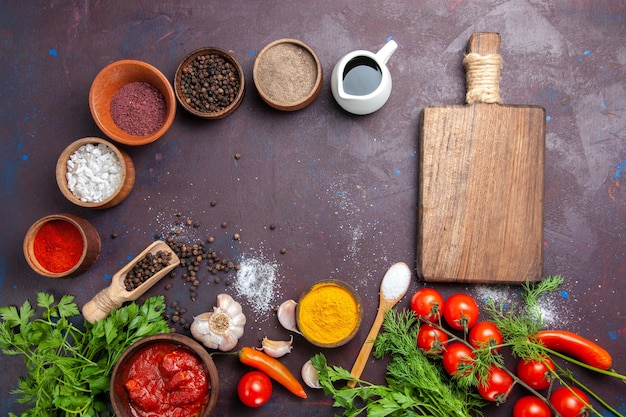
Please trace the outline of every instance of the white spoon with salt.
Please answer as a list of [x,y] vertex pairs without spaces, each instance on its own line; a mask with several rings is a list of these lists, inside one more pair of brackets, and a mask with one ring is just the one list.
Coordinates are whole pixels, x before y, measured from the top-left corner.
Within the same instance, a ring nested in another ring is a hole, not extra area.
[[[408,265],[402,262],[399,262],[392,265],[385,274],[381,283],[378,311],[373,324],[357,357],[350,374],[355,378],[360,377],[366,365],[373,347],[373,343],[379,332],[384,320],[385,313],[395,305],[406,293],[409,287],[412,273]],[[350,387],[355,387],[356,381],[349,381],[347,385]]]

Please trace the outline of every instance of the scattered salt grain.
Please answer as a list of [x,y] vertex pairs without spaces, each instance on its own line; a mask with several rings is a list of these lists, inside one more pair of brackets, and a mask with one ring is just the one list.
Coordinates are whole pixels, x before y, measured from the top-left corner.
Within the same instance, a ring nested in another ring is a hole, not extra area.
[[276,263],[270,262],[255,258],[244,258],[239,262],[240,268],[237,273],[235,288],[239,295],[246,298],[250,307],[261,317],[272,310],[275,297],[278,295],[276,291],[278,287],[277,272],[278,267]]
[[66,176],[68,187],[74,196],[84,202],[93,203],[101,202],[111,197],[120,186],[122,177],[122,167],[121,162],[115,153],[109,147],[104,144],[87,144],[82,146],[71,155],[67,162],[67,172]]
[[[558,302],[558,295],[554,294],[544,294],[539,301],[533,314],[542,322],[545,327],[562,328],[566,327],[570,316],[566,311],[566,307]],[[519,307],[523,307],[520,292],[520,288],[512,286],[488,286],[484,285],[475,287],[477,300],[486,303],[491,300],[497,305],[501,305],[506,310],[510,310],[515,304]]]
[[497,305],[501,305],[506,309],[511,307],[513,303],[519,302],[519,288],[510,286],[498,285],[489,286],[485,285],[475,286],[476,297],[479,302],[487,303],[488,301],[492,301]]

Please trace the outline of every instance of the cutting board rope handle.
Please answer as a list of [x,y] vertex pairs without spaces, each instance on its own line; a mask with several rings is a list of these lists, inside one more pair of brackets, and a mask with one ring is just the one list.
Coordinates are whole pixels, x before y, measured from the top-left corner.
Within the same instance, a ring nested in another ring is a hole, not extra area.
[[501,101],[499,85],[500,73],[502,66],[502,59],[499,53],[500,38],[498,33],[476,33],[472,35],[468,44],[468,53],[464,58],[463,62],[466,72],[466,79],[467,87],[466,100],[467,104],[472,104],[476,102],[489,103],[500,103]]

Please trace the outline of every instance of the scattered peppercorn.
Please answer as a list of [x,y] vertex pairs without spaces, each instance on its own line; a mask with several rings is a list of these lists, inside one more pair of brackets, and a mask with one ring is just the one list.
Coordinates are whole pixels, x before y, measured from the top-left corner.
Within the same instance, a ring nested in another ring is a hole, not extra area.
[[[241,267],[230,260],[221,258],[216,251],[212,250],[203,241],[190,245],[169,238],[166,242],[171,249],[180,258],[180,267],[184,268],[184,272],[181,275],[181,279],[187,283],[191,284],[189,289],[191,301],[195,301],[197,294],[197,290],[201,283],[199,274],[201,263],[206,260],[207,271],[213,275],[220,273],[227,273],[233,269],[237,270]],[[215,240],[210,236],[208,242]],[[215,283],[221,282],[215,277]]]
[[239,160],[241,158],[241,154],[240,153],[236,153],[234,156],[236,160]]

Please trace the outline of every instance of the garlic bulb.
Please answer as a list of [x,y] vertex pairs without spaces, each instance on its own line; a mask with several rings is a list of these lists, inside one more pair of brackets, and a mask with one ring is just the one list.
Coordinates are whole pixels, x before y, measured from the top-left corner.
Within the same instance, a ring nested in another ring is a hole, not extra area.
[[246,322],[246,318],[242,311],[241,305],[237,302],[228,294],[219,294],[217,297],[217,304],[212,311],[203,313],[195,317],[190,328],[192,336],[208,348],[224,351],[228,351],[234,348],[244,332],[244,326]]
[[268,355],[274,358],[278,358],[283,356],[288,353],[290,353],[293,348],[292,345],[293,341],[293,337],[292,335],[289,341],[279,341],[271,340],[266,337],[262,340],[262,350]]
[[305,384],[311,388],[320,389],[321,387],[319,380],[319,374],[316,368],[312,364],[311,360],[308,360],[303,366],[301,372],[302,379]]
[[296,318],[296,310],[297,302],[291,299],[290,299],[283,302],[279,307],[277,312],[277,316],[280,323],[286,330],[292,331],[296,333],[301,334],[297,329]]

